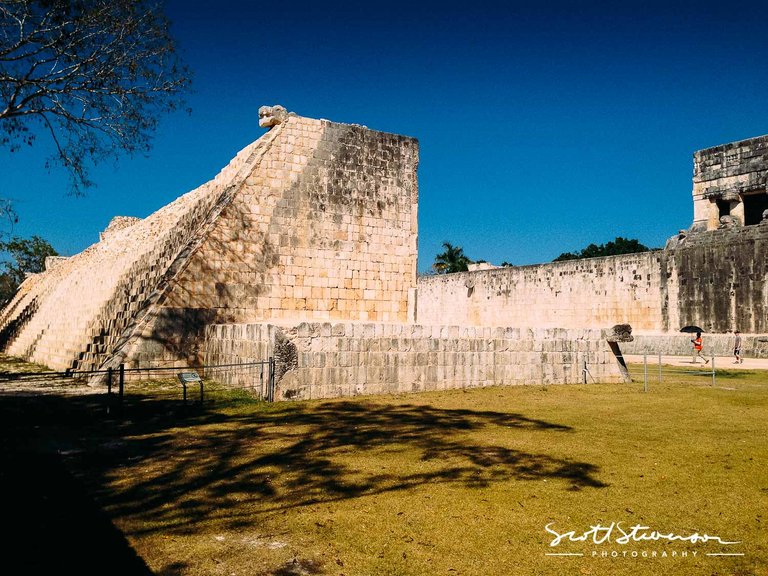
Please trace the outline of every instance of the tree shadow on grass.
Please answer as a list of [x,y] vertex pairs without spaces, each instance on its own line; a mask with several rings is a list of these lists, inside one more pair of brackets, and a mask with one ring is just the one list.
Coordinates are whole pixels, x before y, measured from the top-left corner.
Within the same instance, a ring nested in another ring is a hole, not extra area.
[[[110,440],[93,438],[80,464],[97,485],[107,485],[112,472],[122,467],[136,472],[119,476],[131,478],[116,491],[105,491],[104,500],[114,515],[140,518],[148,533],[160,528],[194,532],[196,524],[213,524],[226,530],[252,526],[254,515],[312,504],[415,489],[422,486],[440,484],[476,489],[511,480],[561,479],[567,489],[603,488],[596,465],[518,449],[515,434],[538,435],[544,447],[550,434],[570,433],[570,427],[510,413],[349,400],[336,402],[246,406],[235,411],[206,410],[183,418],[135,419]],[[496,442],[495,430],[507,440]]]
[[[51,424],[54,418],[66,419],[73,414],[67,407],[69,403],[58,397],[52,401],[62,409],[49,413],[52,398],[16,398],[3,396],[0,400],[0,494],[2,498],[2,520],[5,535],[1,545],[0,571],[9,574],[37,575],[74,574],[84,576],[109,574],[119,576],[151,576],[152,572],[108,517],[95,502],[81,482],[67,471],[53,442],[46,436],[43,423]],[[77,409],[77,419],[82,418],[82,412]]]
[[[572,433],[569,427],[512,413],[357,400],[269,405],[258,403],[240,405],[208,404],[196,410],[183,410],[179,401],[138,395],[128,399],[124,420],[105,420],[103,396],[2,398],[0,413],[5,438],[23,435],[23,430],[39,433],[47,447],[65,451],[80,480],[89,487],[114,518],[130,519],[131,534],[178,533],[252,528],[259,515],[307,505],[417,489],[424,486],[447,485],[473,490],[512,480],[560,480],[565,489],[603,488],[596,465],[520,449],[520,444],[547,446],[550,436]],[[54,498],[67,499],[67,490],[79,490],[55,476],[50,482],[62,484]],[[131,550],[124,538],[114,541]],[[49,474],[41,469],[34,473],[42,478]],[[31,496],[19,492],[20,503]],[[44,467],[55,468],[55,462],[41,463]],[[44,539],[55,535],[42,533]]]

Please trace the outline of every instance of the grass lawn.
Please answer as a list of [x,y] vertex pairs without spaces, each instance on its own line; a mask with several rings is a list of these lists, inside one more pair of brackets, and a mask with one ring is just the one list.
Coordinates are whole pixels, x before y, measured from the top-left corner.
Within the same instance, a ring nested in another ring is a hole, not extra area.
[[[67,455],[67,463],[157,575],[432,575],[593,574],[768,575],[768,375],[764,372],[722,372],[714,389],[708,379],[681,373],[644,394],[642,384],[525,386],[324,401],[267,404],[212,390],[205,408],[180,414],[169,400],[141,401],[141,395],[132,396],[123,421],[106,422],[87,400],[68,398],[47,408],[60,416],[47,418],[43,434]],[[581,534],[597,524],[608,526],[617,521],[625,529],[637,524],[683,537],[698,532],[740,544],[649,541],[626,544],[613,543],[566,542],[550,547],[554,536],[544,529]],[[551,553],[585,554],[581,556],[547,556]],[[744,556],[705,556],[725,552]]]

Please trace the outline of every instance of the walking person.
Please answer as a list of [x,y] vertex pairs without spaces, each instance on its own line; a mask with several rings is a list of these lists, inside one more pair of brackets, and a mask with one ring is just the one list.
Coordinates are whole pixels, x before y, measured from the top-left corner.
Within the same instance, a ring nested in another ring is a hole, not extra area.
[[741,334],[739,330],[735,330],[734,333],[735,337],[734,342],[734,355],[735,359],[734,364],[738,364],[743,363],[743,359],[741,355],[742,343],[742,339]]
[[694,352],[693,359],[692,363],[696,364],[699,357],[704,361],[706,365],[710,361],[702,355],[702,341],[701,332],[696,332],[696,338],[691,340],[694,348]]

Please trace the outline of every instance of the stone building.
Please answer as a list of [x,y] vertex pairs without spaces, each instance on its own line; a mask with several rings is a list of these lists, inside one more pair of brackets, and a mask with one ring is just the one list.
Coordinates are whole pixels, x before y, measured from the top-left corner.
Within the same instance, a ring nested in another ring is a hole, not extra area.
[[298,117],[280,107],[263,109],[259,123],[271,130],[241,152],[212,180],[143,219],[116,217],[100,235],[100,242],[26,281],[0,315],[0,341],[5,352],[59,369],[95,369],[111,360],[137,366],[201,361],[203,330],[208,324],[278,320],[403,322],[407,319],[409,291],[415,286],[416,271],[418,142],[412,138],[368,130],[364,127]]
[[[604,328],[630,324],[639,338],[621,348],[664,342],[673,349],[678,328],[692,323],[722,335],[738,326],[753,354],[768,356],[756,335],[768,332],[768,220],[763,220],[768,170],[768,136],[699,151],[694,156],[694,223],[660,251],[528,266],[481,269],[463,273],[417,278],[418,143],[415,139],[287,113],[281,106],[260,109],[260,125],[270,130],[239,153],[214,179],[145,218],[115,217],[95,244],[72,258],[51,260],[46,272],[30,277],[0,314],[0,344],[2,351],[59,369],[89,370],[123,363],[130,367],[224,364],[278,357],[278,398],[318,397],[533,382],[623,381],[627,376],[616,356],[618,344]],[[232,373],[221,378],[237,384],[242,375]]]
[[694,153],[693,199],[694,213],[693,231],[712,230],[728,226],[748,226],[760,224],[768,207],[768,136],[762,136],[709,148]]
[[[637,334],[655,335],[674,334],[683,326],[696,325],[713,334],[726,334],[736,328],[749,335],[747,341],[762,342],[756,335],[768,333],[768,220],[762,217],[768,208],[768,135],[698,151],[694,155],[693,196],[693,225],[670,239],[665,249],[650,252],[419,278],[416,296],[417,322],[430,323],[440,319],[449,323],[477,326],[496,324],[521,327],[548,327],[571,328],[629,323]],[[658,349],[679,353],[672,339],[655,339]],[[756,355],[768,356],[768,346],[753,346]],[[678,339],[685,347],[688,341]]]

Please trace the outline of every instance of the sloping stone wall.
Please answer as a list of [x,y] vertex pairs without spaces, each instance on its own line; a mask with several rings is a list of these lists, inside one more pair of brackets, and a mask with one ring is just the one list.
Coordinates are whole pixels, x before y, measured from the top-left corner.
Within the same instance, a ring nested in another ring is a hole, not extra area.
[[127,227],[111,232],[100,242],[30,280],[0,313],[0,344],[4,352],[57,369],[73,368],[86,370],[96,368],[115,351],[153,302],[153,298],[163,292],[162,284],[172,264],[183,250],[195,237],[195,233],[212,214],[214,207],[224,201],[239,170],[256,159],[276,134],[272,133],[245,148],[215,179],[188,193],[146,218]]
[[406,319],[408,291],[415,283],[418,148],[415,139],[376,132],[358,126],[344,125],[293,116],[282,125],[283,133],[264,157],[261,169],[250,174],[203,244],[195,251],[183,273],[174,279],[165,307],[227,308],[234,319],[245,321],[280,319],[402,321]]
[[418,145],[416,139],[291,115],[239,154],[215,179],[142,220],[116,217],[101,236],[101,241],[30,281],[0,314],[0,345],[3,351],[56,368],[88,369],[125,362],[130,367],[164,364],[181,366],[200,361],[204,327],[211,323],[283,319],[405,321],[408,311],[408,295],[415,285],[418,187],[417,183]]
[[[361,323],[301,323],[297,325],[251,324],[211,325],[206,330],[206,364],[224,364],[259,361],[275,355],[277,363],[276,400],[338,397],[368,394],[396,393],[499,385],[580,383],[586,377],[589,382],[624,382],[625,377],[601,330],[533,330]],[[254,383],[252,374],[246,371],[217,372],[214,377],[229,385],[251,388]],[[583,370],[585,363],[589,371],[585,376]]]

